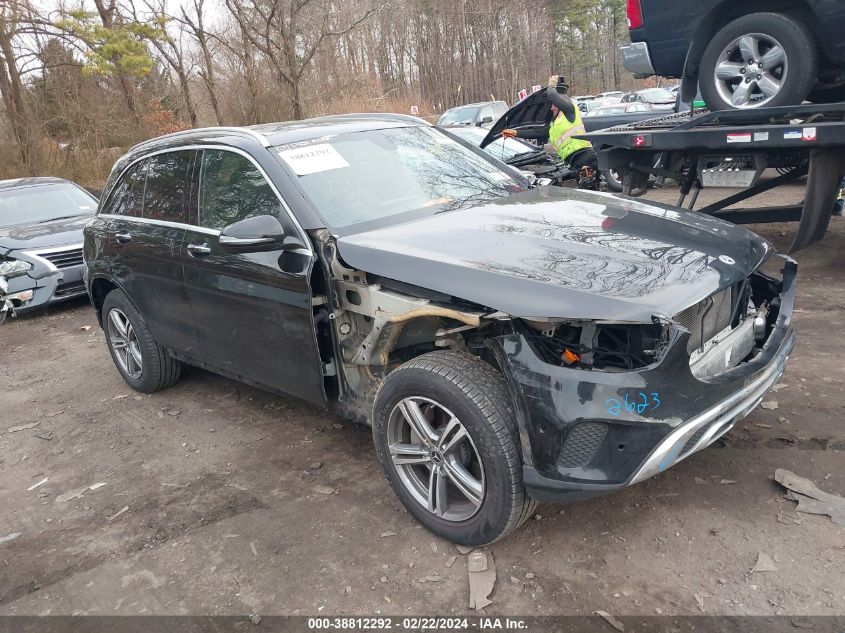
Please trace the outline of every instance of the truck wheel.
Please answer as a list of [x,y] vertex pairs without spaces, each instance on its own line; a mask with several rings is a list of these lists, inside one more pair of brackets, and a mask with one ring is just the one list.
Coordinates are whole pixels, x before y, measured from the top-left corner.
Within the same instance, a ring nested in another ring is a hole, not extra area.
[[459,544],[478,546],[491,543],[506,536],[533,514],[537,504],[527,495],[522,482],[522,459],[513,410],[503,378],[495,369],[470,354],[439,350],[423,355],[400,366],[388,375],[376,396],[373,418],[373,433],[378,459],[393,490],[412,515],[435,534]]
[[623,190],[622,175],[615,169],[601,171],[601,174],[609,191],[616,192],[622,192]]
[[181,373],[181,362],[169,356],[166,349],[156,343],[143,318],[125,294],[120,289],[114,289],[105,297],[102,309],[102,320],[108,348],[114,363],[123,378],[132,389],[145,393],[151,393],[171,386],[178,380]]
[[718,31],[705,50],[700,64],[699,81],[702,96],[711,110],[737,109],[800,104],[806,98],[816,81],[818,61],[818,51],[810,31],[803,23],[792,17],[776,13],[755,13],[735,20]]

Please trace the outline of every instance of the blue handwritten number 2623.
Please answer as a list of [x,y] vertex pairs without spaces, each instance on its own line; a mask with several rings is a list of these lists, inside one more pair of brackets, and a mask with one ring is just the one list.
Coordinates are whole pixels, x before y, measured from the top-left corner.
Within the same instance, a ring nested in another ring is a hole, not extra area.
[[619,399],[613,398],[606,400],[607,412],[614,416],[618,416],[623,409],[628,412],[636,412],[641,414],[648,410],[652,411],[658,408],[661,403],[659,392],[651,392],[650,394],[640,391],[634,397],[627,393],[621,403]]

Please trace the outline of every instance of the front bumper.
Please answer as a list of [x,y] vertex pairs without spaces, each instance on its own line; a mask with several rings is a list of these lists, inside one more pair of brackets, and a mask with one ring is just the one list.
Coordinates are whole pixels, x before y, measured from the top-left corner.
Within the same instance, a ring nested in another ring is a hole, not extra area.
[[[14,296],[11,297],[15,303],[16,312],[25,312],[87,294],[82,275],[84,266],[80,265],[61,269],[34,280],[30,275],[22,275],[10,278],[8,282],[10,295],[32,291],[32,298],[22,302],[17,301]],[[41,274],[45,271],[37,271]]]
[[759,404],[765,393],[781,376],[795,340],[791,325],[797,264],[785,257],[778,315],[758,356],[712,378],[700,380],[691,373],[687,350],[688,331],[674,326],[666,351],[656,363],[641,370],[616,372],[588,371],[546,364],[536,355],[525,338],[517,333],[496,338],[491,345],[505,374],[516,408],[523,455],[523,480],[529,495],[540,501],[572,500],[608,493],[639,482],[661,472],[714,442]]
[[626,70],[634,74],[635,78],[644,78],[655,75],[655,71],[651,60],[647,44],[644,42],[636,42],[619,48],[622,56],[623,66]]

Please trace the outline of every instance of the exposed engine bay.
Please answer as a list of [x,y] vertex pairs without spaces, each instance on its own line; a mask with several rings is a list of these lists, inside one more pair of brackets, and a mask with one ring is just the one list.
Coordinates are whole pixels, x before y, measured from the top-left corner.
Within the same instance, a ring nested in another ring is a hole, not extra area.
[[326,232],[319,236],[327,282],[326,296],[315,297],[314,308],[326,378],[342,411],[365,421],[380,383],[390,371],[407,360],[442,347],[468,352],[496,364],[487,341],[506,334],[521,334],[540,360],[551,365],[587,371],[628,372],[648,367],[660,361],[675,330],[689,331],[687,347],[691,372],[698,380],[706,380],[757,356],[777,317],[778,283],[759,272],[681,312],[672,319],[655,315],[650,323],[619,323],[599,321],[519,318],[431,290],[347,268],[338,257],[334,240]]

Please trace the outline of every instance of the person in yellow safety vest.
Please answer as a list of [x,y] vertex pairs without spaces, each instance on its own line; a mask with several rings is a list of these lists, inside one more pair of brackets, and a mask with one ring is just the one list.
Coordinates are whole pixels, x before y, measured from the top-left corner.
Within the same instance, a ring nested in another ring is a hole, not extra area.
[[518,130],[510,128],[503,130],[502,135],[511,138],[515,137],[542,140],[548,138],[560,158],[569,164],[572,169],[577,171],[588,165],[594,172],[598,171],[597,157],[589,141],[573,138],[586,133],[579,108],[566,94],[569,88],[563,76],[552,75],[550,79],[546,93],[547,100],[551,103],[552,121],[549,127],[537,125],[523,127]]

